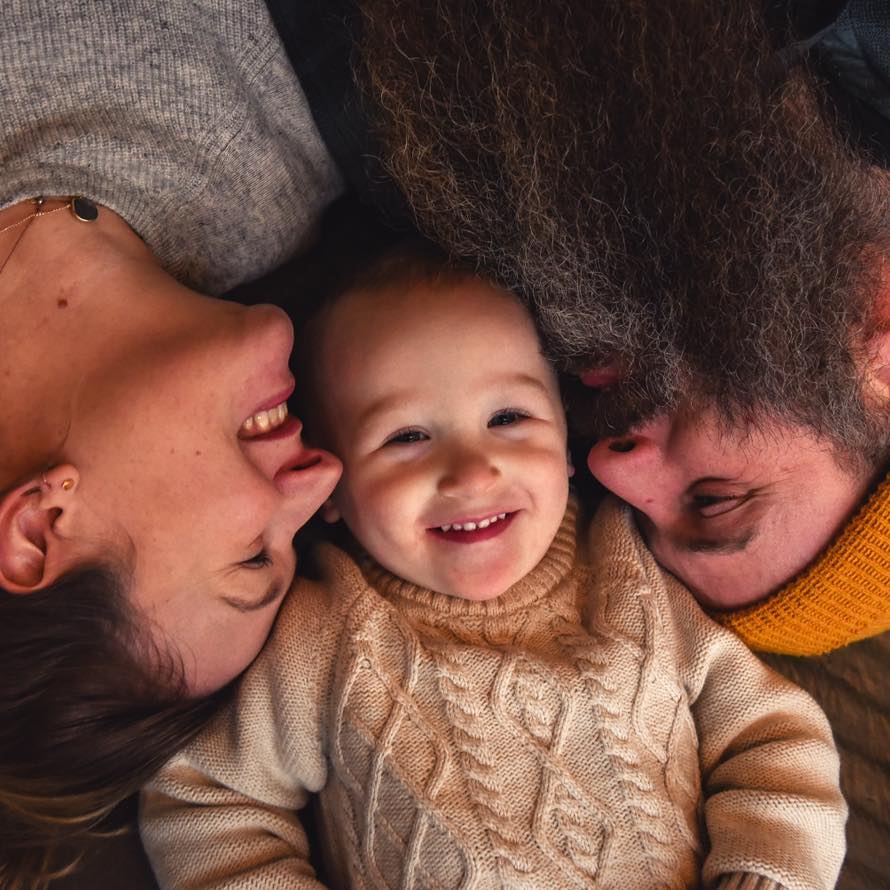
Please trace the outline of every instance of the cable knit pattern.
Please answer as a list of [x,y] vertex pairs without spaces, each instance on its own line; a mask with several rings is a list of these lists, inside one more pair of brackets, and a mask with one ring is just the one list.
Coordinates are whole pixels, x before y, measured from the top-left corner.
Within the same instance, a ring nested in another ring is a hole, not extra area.
[[143,838],[163,888],[304,888],[321,886],[308,863],[307,840],[294,813],[316,792],[326,886],[375,890],[502,888],[645,890],[707,886],[723,890],[831,888],[842,860],[845,808],[837,787],[837,761],[826,722],[810,698],[762,666],[736,638],[706,618],[685,590],[659,572],[621,507],[606,502],[576,551],[574,505],[545,558],[531,574],[498,599],[477,604],[420,590],[367,561],[358,563],[330,546],[319,549],[317,581],[301,580],[285,603],[270,642],[242,683],[235,703],[161,773],[143,798]]

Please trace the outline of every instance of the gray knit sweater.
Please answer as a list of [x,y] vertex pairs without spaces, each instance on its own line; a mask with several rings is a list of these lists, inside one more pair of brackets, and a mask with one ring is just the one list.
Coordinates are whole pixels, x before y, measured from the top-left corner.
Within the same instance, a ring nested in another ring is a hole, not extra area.
[[191,285],[215,294],[271,270],[301,248],[323,207],[342,190],[341,177],[319,136],[303,94],[264,4],[258,0],[75,0],[2,0],[0,35],[0,208],[33,195],[83,194],[115,210],[141,235],[172,274]]

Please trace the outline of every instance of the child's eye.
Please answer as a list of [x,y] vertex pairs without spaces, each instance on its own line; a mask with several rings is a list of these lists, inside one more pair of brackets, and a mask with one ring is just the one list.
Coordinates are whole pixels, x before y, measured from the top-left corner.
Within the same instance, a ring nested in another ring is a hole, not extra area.
[[514,424],[528,417],[527,413],[514,409],[504,409],[494,414],[488,422],[488,427],[505,426]]
[[385,445],[396,444],[409,444],[427,440],[429,438],[427,434],[420,430],[414,429],[405,429],[397,432],[385,440]]
[[243,566],[250,569],[259,569],[271,565],[272,561],[271,557],[264,548],[252,557],[239,563]]

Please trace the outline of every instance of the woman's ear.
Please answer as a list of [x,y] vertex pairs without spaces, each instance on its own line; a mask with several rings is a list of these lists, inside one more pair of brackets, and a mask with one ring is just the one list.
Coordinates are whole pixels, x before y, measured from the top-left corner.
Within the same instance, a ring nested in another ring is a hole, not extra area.
[[61,533],[69,523],[79,480],[78,472],[69,465],[61,465],[30,478],[0,498],[0,584],[7,592],[23,594],[34,592],[55,580],[61,573],[70,544]]
[[341,518],[341,514],[334,502],[333,498],[329,497],[322,506],[320,511],[323,519],[327,522],[332,524],[337,522]]

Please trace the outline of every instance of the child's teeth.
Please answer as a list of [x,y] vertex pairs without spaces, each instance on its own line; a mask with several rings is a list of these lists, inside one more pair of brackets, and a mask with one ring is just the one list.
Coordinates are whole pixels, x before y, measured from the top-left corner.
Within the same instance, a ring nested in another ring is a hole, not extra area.
[[443,525],[439,527],[441,531],[446,532],[451,530],[462,531],[473,531],[477,529],[484,529],[498,521],[506,518],[507,513],[500,513],[476,522],[456,523]]

